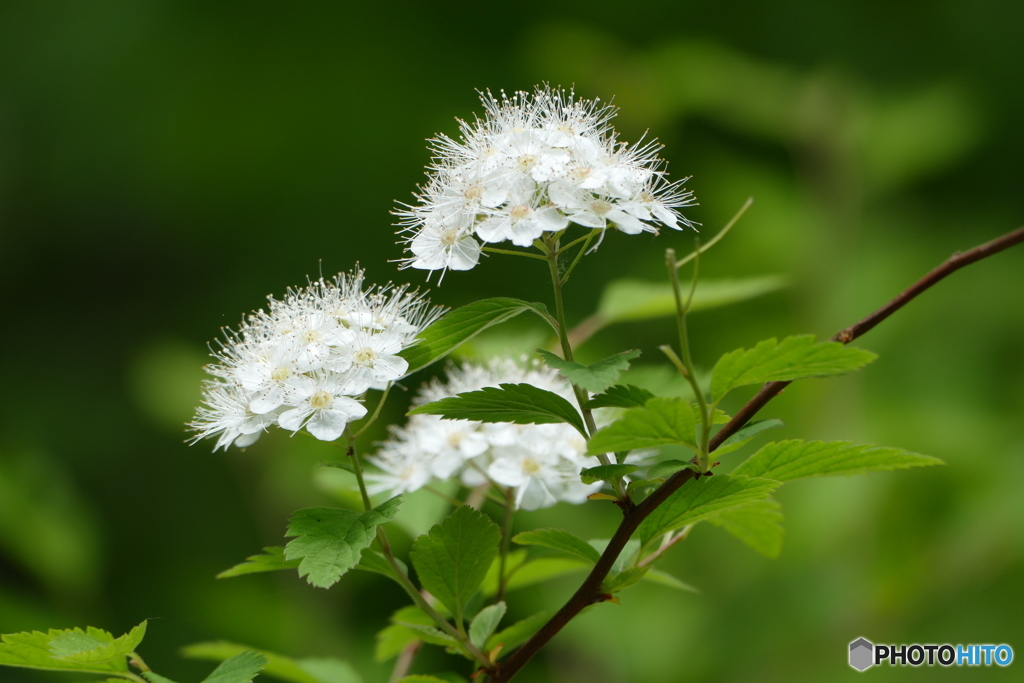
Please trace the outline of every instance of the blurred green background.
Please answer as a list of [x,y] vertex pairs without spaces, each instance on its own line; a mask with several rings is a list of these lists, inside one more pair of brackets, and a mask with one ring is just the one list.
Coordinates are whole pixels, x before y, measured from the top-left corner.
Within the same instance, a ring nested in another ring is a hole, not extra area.
[[[1024,4],[1004,1],[672,2],[371,3],[41,2],[0,3],[0,278],[4,297],[3,382],[0,440],[0,632],[91,624],[119,632],[153,618],[142,652],[154,669],[176,680],[196,680],[212,666],[179,658],[177,647],[219,637],[294,655],[346,657],[373,683],[391,669],[372,661],[373,636],[404,598],[382,579],[356,572],[326,594],[288,573],[215,581],[213,575],[266,545],[281,545],[286,516],[299,507],[332,503],[331,482],[314,473],[332,449],[276,434],[246,451],[211,454],[209,442],[187,448],[183,427],[197,401],[207,342],[272,292],[363,263],[371,280],[422,283],[423,272],[398,272],[390,208],[411,193],[428,158],[423,139],[478,110],[474,88],[517,89],[548,80],[618,104],[622,137],[658,136],[675,177],[689,176],[701,205],[687,212],[712,235],[749,195],[757,202],[731,236],[701,263],[714,278],[785,274],[789,288],[734,306],[694,315],[696,354],[706,369],[720,353],[771,336],[812,332],[825,337],[869,312],[953,252],[1011,230],[1024,219],[1020,164],[1024,154]],[[852,679],[845,648],[858,635],[877,642],[1010,643],[1024,656],[1024,251],[1020,247],[953,276],[862,340],[882,357],[858,377],[795,385],[765,412],[788,423],[779,436],[873,441],[939,456],[949,467],[793,484],[781,492],[788,536],[780,559],[768,561],[708,524],[672,553],[665,567],[701,589],[697,595],[644,584],[575,621],[522,675],[522,681],[811,681]],[[689,250],[692,236],[674,233],[658,237],[613,235],[575,273],[567,294],[573,322],[592,313],[609,278],[661,279],[664,247]],[[544,267],[505,257],[447,277],[433,298],[449,307],[496,294],[548,301]],[[585,357],[637,346],[652,365],[673,331],[668,319],[609,326],[582,349]],[[617,520],[611,506],[592,504],[521,515],[521,528],[561,523],[586,536],[609,536]],[[1011,680],[1020,661],[1007,670],[872,670],[873,678]],[[575,587],[571,577],[519,593],[512,617],[564,600]],[[536,332],[522,319],[476,347],[479,352]],[[3,669],[3,683],[73,680]],[[390,419],[400,420],[402,398],[389,407]],[[451,663],[437,653],[421,665]]]

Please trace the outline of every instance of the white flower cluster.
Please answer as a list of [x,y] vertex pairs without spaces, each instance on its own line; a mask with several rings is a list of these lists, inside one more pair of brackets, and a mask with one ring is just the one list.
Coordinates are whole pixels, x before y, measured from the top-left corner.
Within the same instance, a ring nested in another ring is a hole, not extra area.
[[[405,427],[392,427],[392,437],[384,443],[377,454],[367,459],[381,471],[366,474],[371,493],[389,492],[393,495],[415,491],[432,481],[459,477],[466,486],[473,487],[489,482],[514,490],[517,507],[530,510],[551,506],[559,501],[582,503],[589,494],[599,489],[601,484],[584,485],[579,478],[582,469],[599,465],[598,458],[586,455],[586,442],[574,428],[566,424],[521,425],[444,419],[434,415],[413,415]],[[575,403],[570,385],[553,370],[535,363],[518,362],[507,358],[494,358],[486,365],[467,364],[449,367],[448,382],[435,381],[422,389],[412,403],[420,405],[458,394],[504,383],[527,383],[558,394]]]
[[488,91],[480,95],[487,115],[472,122],[460,121],[461,135],[458,141],[443,135],[431,140],[433,157],[426,184],[416,196],[416,202],[396,212],[407,235],[407,247],[413,256],[405,260],[406,267],[430,270],[469,270],[479,262],[481,243],[512,242],[515,246],[528,247],[545,233],[564,230],[570,222],[593,229],[616,228],[625,233],[657,232],[657,224],[676,229],[693,225],[679,214],[678,209],[692,204],[692,194],[681,187],[684,181],[668,182],[663,162],[657,155],[662,146],[652,142],[630,145],[619,141],[609,122],[615,115],[615,109],[596,100],[578,100],[573,92],[539,86],[533,94],[518,91],[510,99],[503,92],[499,100]]
[[218,362],[205,368],[216,378],[205,383],[203,404],[189,427],[198,434],[192,441],[217,436],[216,448],[251,445],[273,424],[297,433],[303,427],[316,438],[327,441],[339,439],[347,424],[364,416],[367,411],[358,398],[370,388],[381,388],[406,374],[409,363],[396,354],[415,343],[420,332],[443,312],[415,291],[389,285],[364,289],[364,273],[358,267],[350,274],[339,274],[333,281],[318,280],[303,288],[289,290],[282,301],[269,297],[269,306],[246,317],[238,331],[225,330],[226,340],[214,354]]

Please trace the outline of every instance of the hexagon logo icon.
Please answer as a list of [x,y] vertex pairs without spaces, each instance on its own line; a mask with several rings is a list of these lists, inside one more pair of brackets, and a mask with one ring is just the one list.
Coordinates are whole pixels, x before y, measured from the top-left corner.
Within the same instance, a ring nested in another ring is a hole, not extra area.
[[873,665],[873,644],[862,637],[850,643],[849,648],[849,665],[853,668],[862,672]]

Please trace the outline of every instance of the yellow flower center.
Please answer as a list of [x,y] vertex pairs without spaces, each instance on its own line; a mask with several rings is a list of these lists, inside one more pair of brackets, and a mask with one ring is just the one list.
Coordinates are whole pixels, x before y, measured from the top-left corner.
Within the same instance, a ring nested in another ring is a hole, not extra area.
[[604,200],[596,200],[591,205],[591,209],[596,215],[602,216],[606,214],[613,209],[612,205],[608,202]]
[[512,219],[516,221],[522,220],[528,217],[532,211],[530,207],[524,203],[513,208],[509,214]]
[[532,458],[527,457],[523,461],[522,468],[525,473],[529,475],[533,475],[539,472],[541,468],[540,464]]
[[354,356],[355,361],[359,363],[366,363],[376,359],[376,353],[370,348],[366,348],[364,347],[355,351]]
[[278,367],[272,371],[271,376],[270,374],[272,380],[280,382],[287,380],[291,376],[291,372],[290,368],[286,367]]
[[308,330],[302,334],[302,339],[307,343],[313,343],[319,340],[323,336],[320,332],[316,330]]
[[520,170],[524,171],[528,171],[536,165],[537,159],[535,155],[530,154],[526,154],[519,157],[517,161]]
[[331,394],[322,390],[315,393],[310,397],[309,402],[312,407],[316,409],[323,409],[329,407],[332,402],[332,398]]

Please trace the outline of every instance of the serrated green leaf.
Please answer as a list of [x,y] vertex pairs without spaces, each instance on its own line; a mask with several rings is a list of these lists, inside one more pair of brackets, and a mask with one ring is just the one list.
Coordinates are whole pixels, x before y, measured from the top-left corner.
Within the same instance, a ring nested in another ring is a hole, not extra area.
[[481,390],[463,393],[420,406],[410,411],[408,415],[425,414],[440,415],[447,419],[473,420],[492,423],[541,424],[569,423],[586,437],[582,416],[566,399],[552,392],[527,384],[500,384],[499,387],[485,387]]
[[613,464],[609,465],[603,465],[581,470],[581,479],[584,484],[591,484],[601,481],[612,481],[635,472],[639,469],[636,465],[628,464]]
[[674,576],[665,572],[652,568],[643,576],[643,580],[669,587],[686,592],[699,592],[695,587],[682,581]]
[[730,509],[710,518],[710,522],[721,527],[759,553],[773,559],[778,557],[781,551],[784,535],[782,519],[781,505],[773,499],[770,498],[739,507]]
[[[602,294],[598,309],[602,325],[625,321],[674,316],[677,312],[673,291],[669,283],[640,281],[631,279],[619,279],[609,283]],[[780,289],[787,285],[783,276],[772,275],[736,280],[699,280],[689,311],[692,312],[722,306],[757,297]]]
[[109,633],[89,627],[84,633],[78,629],[64,632],[50,640],[50,651],[53,656],[62,660],[83,663],[99,663],[126,657],[132,653],[142,641],[146,632],[148,622],[144,621],[129,632],[115,639]]
[[493,605],[486,607],[480,611],[472,621],[469,630],[470,641],[478,648],[483,648],[487,640],[494,632],[506,612],[507,607],[505,602],[501,601]]
[[593,397],[585,404],[585,408],[592,409],[607,407],[629,408],[642,407],[649,400],[655,396],[652,392],[634,385],[627,384],[610,386],[604,392]]
[[567,361],[552,353],[543,349],[536,349],[548,366],[557,370],[564,377],[574,384],[594,393],[603,391],[615,383],[621,373],[629,368],[630,362],[639,356],[641,352],[636,349],[618,353],[588,366],[571,361]]
[[339,580],[342,575],[359,563],[362,551],[370,546],[375,537],[376,527],[393,519],[401,502],[401,495],[387,501],[373,509],[363,513],[333,508],[310,508],[297,511],[293,516],[286,535],[295,538],[286,545],[285,556],[287,560],[301,560],[298,569],[300,576],[305,576],[312,585],[323,588],[328,588]]
[[[52,629],[45,633],[35,631],[0,635],[0,666],[5,666],[99,674],[114,674],[128,671],[126,655],[137,646],[145,632],[145,622],[117,640],[108,632],[91,627],[62,630]],[[50,647],[56,639],[57,651],[63,656],[56,656]]]
[[833,442],[789,440],[767,444],[738,467],[733,473],[766,478],[784,482],[807,477],[830,476],[845,476],[877,471],[883,471],[944,464],[940,459],[894,448],[840,441]]
[[872,352],[831,341],[815,343],[813,335],[790,336],[779,342],[774,338],[762,341],[750,350],[740,349],[723,355],[716,364],[712,373],[711,390],[713,398],[716,402],[729,391],[740,386],[777,381],[787,381],[805,378],[837,376],[860,369],[878,357]]
[[561,551],[593,564],[599,560],[600,554],[595,548],[579,537],[566,530],[554,528],[543,528],[520,533],[512,538],[513,542],[522,545],[528,545],[539,546]]
[[218,574],[216,579],[230,578],[248,574],[283,570],[296,568],[300,565],[298,560],[285,560],[284,547],[266,547],[263,554],[254,555],[247,558],[245,562],[236,565]]
[[463,343],[490,327],[510,319],[526,311],[537,312],[545,321],[549,321],[544,304],[528,302],[512,298],[491,298],[472,303],[447,313],[421,333],[417,344],[404,350],[399,354],[409,362],[408,374],[417,371],[446,356]]
[[759,433],[770,429],[781,428],[785,426],[781,420],[775,419],[766,419],[764,420],[754,421],[749,423],[729,437],[714,451],[716,455],[721,455],[735,450],[743,446]]
[[697,416],[690,403],[683,399],[656,397],[648,401],[644,407],[628,409],[621,418],[594,434],[588,444],[588,453],[594,455],[611,452],[634,450],[672,444],[680,444],[696,450],[696,430]]
[[501,643],[504,651],[508,652],[526,642],[535,633],[554,615],[554,611],[543,611],[526,618],[491,636],[487,641],[485,651],[491,651]]
[[267,658],[257,652],[248,650],[223,661],[211,674],[204,679],[203,683],[250,683],[267,664]]
[[717,475],[710,477],[703,477],[689,481],[676,491],[641,523],[637,533],[645,546],[652,540],[668,532],[709,518],[729,509],[767,498],[780,482],[768,479],[754,478],[741,475]]
[[451,611],[459,624],[462,620],[466,604],[479,588],[493,560],[497,555],[501,534],[496,524],[483,514],[469,506],[463,505],[451,513],[442,524],[433,526],[429,533],[416,539],[409,555],[423,586]]
[[678,471],[685,469],[698,469],[695,463],[676,459],[672,459],[655,464],[649,469],[648,476],[654,479],[665,478]]
[[600,590],[601,592],[614,594],[632,586],[642,580],[651,567],[648,566],[628,568],[607,577],[602,584]]

